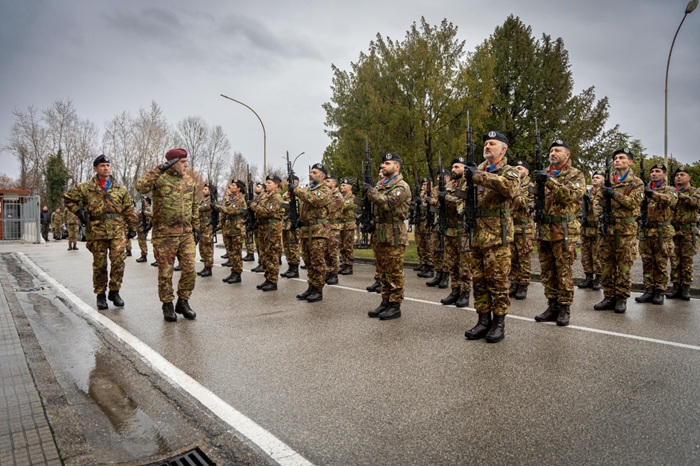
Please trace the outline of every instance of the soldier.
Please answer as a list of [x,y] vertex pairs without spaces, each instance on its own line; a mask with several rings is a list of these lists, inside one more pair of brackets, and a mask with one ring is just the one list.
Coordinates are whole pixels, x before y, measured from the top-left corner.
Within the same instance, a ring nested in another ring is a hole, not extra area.
[[[299,278],[300,251],[299,240],[298,242],[296,231],[293,232],[291,223],[288,212],[284,222],[282,236],[284,252],[288,266],[288,270],[280,275],[283,277],[288,278]],[[288,190],[285,190],[282,195],[283,204],[289,206],[290,195]],[[299,178],[295,175],[292,176],[292,181],[295,186],[298,186],[299,182]]]
[[[265,246],[262,242],[260,235],[261,230],[257,228],[253,231],[252,238],[254,239],[254,243],[257,248],[258,256],[258,262],[257,266],[251,269],[251,272],[259,273],[265,271],[264,267],[262,263],[261,253],[261,249]],[[249,206],[259,198],[264,195],[265,191],[265,186],[260,182],[256,182],[254,190],[254,199],[249,201]]]
[[265,292],[277,290],[277,284],[279,276],[279,268],[282,249],[282,224],[284,215],[280,185],[282,181],[278,175],[268,175],[266,180],[265,191],[249,206],[255,213],[257,219],[256,242],[258,246],[259,261],[264,269],[265,281],[255,287]]
[[423,278],[433,278],[435,275],[434,252],[434,247],[432,235],[432,225],[427,225],[427,211],[429,207],[428,203],[431,193],[428,192],[428,177],[422,180],[420,195],[420,202],[417,215],[415,230],[415,238],[420,266],[418,269],[413,269],[418,271],[417,276]]
[[307,276],[308,286],[307,290],[297,295],[297,299],[315,302],[323,300],[323,288],[325,284],[326,267],[325,256],[330,230],[327,217],[332,195],[330,190],[326,185],[324,181],[328,173],[327,168],[320,163],[316,163],[311,168],[309,176],[309,186],[302,188],[292,185],[288,189],[293,192],[300,202],[299,213],[300,221],[299,238],[302,243],[302,256],[307,269]]
[[446,192],[438,195],[444,197],[447,221],[447,228],[445,234],[445,249],[444,254],[446,267],[451,279],[451,293],[439,302],[444,305],[455,304],[456,307],[466,307],[469,301],[471,286],[470,253],[465,251],[465,243],[467,238],[462,235],[464,231],[462,214],[461,213],[464,208],[464,200],[457,195],[457,191],[466,191],[466,181],[463,176],[466,160],[461,156],[452,161],[451,181],[447,186]]
[[[434,262],[436,270],[436,274],[433,280],[426,282],[427,286],[432,287],[436,286],[441,289],[445,289],[449,286],[450,272],[445,259],[445,252],[438,247],[440,241],[439,234],[434,225],[430,227],[435,230],[432,236],[433,240],[432,248],[434,252]],[[437,221],[439,212],[438,191],[438,186],[435,184],[429,200],[429,209],[431,210],[433,219]],[[445,180],[445,185],[450,183],[451,172],[442,168],[439,171],[438,176],[443,176]]]
[[150,197],[146,196],[142,196],[141,202],[142,202],[141,208],[138,214],[138,232],[137,241],[140,249],[141,255],[135,262],[143,263],[147,262],[148,246],[147,241],[148,233],[152,227],[152,213],[150,209],[151,203]]
[[67,209],[66,208],[64,213],[65,217],[65,221],[68,233],[68,242],[69,240],[68,250],[78,250],[76,243],[77,243],[78,233],[80,222],[78,218],[74,213]]
[[124,232],[125,238],[126,236],[125,245],[125,252],[127,257],[131,257],[132,255],[132,247],[131,240],[128,236],[128,228],[125,227]]
[[676,170],[674,178],[678,199],[673,220],[675,232],[673,239],[674,251],[671,257],[671,279],[673,287],[670,293],[665,296],[670,299],[690,300],[690,286],[693,280],[693,260],[698,248],[697,238],[699,233],[697,225],[698,219],[698,209],[700,209],[700,189],[691,186],[690,172],[684,166]]
[[[158,292],[162,307],[164,320],[168,322],[177,322],[177,314],[181,314],[187,319],[192,320],[197,316],[188,303],[195,285],[195,266],[196,244],[200,238],[197,228],[199,224],[199,207],[196,198],[196,181],[186,173],[188,168],[187,151],[181,148],[176,148],[168,151],[165,155],[166,162],[154,168],[136,183],[136,190],[143,194],[152,193],[153,203],[153,224],[152,243],[158,267]],[[178,301],[174,307],[172,302],[174,298],[172,281],[173,267],[176,256],[181,267],[181,273],[178,283]]]
[[[671,223],[674,217],[674,211],[678,198],[677,191],[666,184],[667,167],[662,164],[655,164],[650,171],[650,182],[644,189],[645,200],[642,206],[641,239],[639,245],[639,250],[642,260],[645,293],[635,298],[635,302],[646,303],[651,302],[660,306],[664,301],[664,296],[668,283],[668,264],[674,249],[673,238],[675,231]],[[644,218],[644,204],[646,204],[646,218]]]
[[602,239],[600,253],[604,260],[602,275],[604,299],[594,306],[594,310],[613,310],[617,313],[624,313],[626,309],[626,302],[631,290],[631,269],[637,253],[636,240],[638,226],[637,219],[640,213],[640,208],[644,195],[644,183],[634,175],[631,169],[633,154],[629,149],[625,148],[614,151],[614,163],[615,171],[613,179],[613,186],[603,188],[604,203],[610,201],[611,209],[611,220],[606,237]]
[[[380,279],[380,275],[376,265],[376,259],[375,260],[375,264],[374,283],[366,288],[367,291],[372,292],[381,293],[382,285]],[[380,186],[384,179],[385,179],[382,171],[380,170],[378,174],[378,180],[376,184],[376,187]],[[376,258],[377,256],[376,244],[370,241],[370,247],[372,248],[373,256]],[[372,210],[374,215],[376,216],[376,208],[372,205]],[[369,202],[369,199],[365,199],[365,202]],[[364,182],[363,184],[363,192],[364,190]]]
[[226,252],[231,268],[231,274],[227,277],[222,280],[229,284],[241,282],[242,264],[242,247],[246,234],[244,224],[244,220],[247,210],[247,206],[244,195],[246,188],[246,184],[241,180],[236,179],[231,181],[227,194],[222,205],[215,206],[216,209],[223,214],[222,223],[222,236]]
[[196,274],[202,277],[208,277],[212,276],[212,271],[214,255],[214,238],[213,225],[211,224],[212,214],[212,203],[210,190],[209,186],[205,184],[202,189],[202,198],[199,204],[199,213],[200,217],[199,224],[200,240],[198,245],[201,258],[204,262],[204,268]]
[[510,243],[513,239],[513,223],[512,216],[513,198],[517,195],[519,188],[519,175],[516,169],[508,165],[505,157],[508,147],[508,140],[505,135],[492,130],[483,136],[485,161],[477,167],[468,166],[465,173],[478,187],[478,213],[472,246],[472,262],[474,305],[479,317],[477,324],[465,333],[465,337],[470,340],[485,338],[487,342],[493,343],[501,341],[505,336],[505,319],[510,303],[507,280],[510,271],[511,255]]
[[599,171],[595,171],[592,176],[592,187],[585,193],[583,202],[587,204],[587,217],[582,219],[581,252],[581,261],[585,276],[585,280],[577,286],[581,289],[586,289],[601,290],[601,280],[602,266],[599,248],[599,234],[600,230],[599,219],[602,212],[602,190],[604,182],[604,175]]
[[49,238],[48,237],[51,224],[51,219],[52,213],[48,210],[48,206],[44,205],[42,208],[40,215],[41,233],[44,241],[48,242]]
[[62,239],[62,226],[64,222],[63,214],[62,213],[60,207],[56,207],[55,211],[51,214],[51,224],[53,231],[54,240],[57,241]]
[[[124,307],[124,302],[119,294],[123,278],[125,254],[125,225],[129,228],[128,237],[133,238],[136,234],[136,218],[133,201],[129,195],[125,186],[118,184],[111,175],[111,163],[105,155],[100,155],[93,162],[93,170],[97,176],[72,188],[63,196],[66,208],[76,214],[81,222],[86,227],[87,249],[93,254],[93,288],[95,292],[98,310],[108,309],[107,298],[117,307]],[[107,263],[108,253],[111,267],[108,280]],[[109,289],[108,297],[104,294]]]
[[344,206],[343,197],[338,188],[338,179],[332,174],[330,174],[324,181],[331,191],[331,201],[329,208],[327,220],[330,226],[330,235],[328,239],[328,247],[325,258],[327,270],[325,284],[332,285],[338,284],[339,260],[340,239],[341,231],[343,227],[343,208]]
[[531,210],[534,202],[534,193],[530,191],[529,164],[525,161],[521,160],[516,163],[515,167],[519,174],[519,181],[520,187],[519,192],[514,199],[513,213],[514,227],[514,239],[511,245],[511,263],[509,296],[521,301],[526,298],[531,276],[531,254],[533,250],[534,220]]
[[353,180],[349,178],[343,178],[341,181],[340,191],[343,199],[342,220],[342,228],[340,232],[340,253],[342,265],[339,273],[342,275],[353,275],[354,246],[354,239],[357,226],[356,222],[354,196],[353,190],[354,184]]
[[402,159],[398,154],[389,152],[382,157],[381,173],[384,178],[377,187],[363,186],[367,199],[372,202],[376,217],[376,223],[375,230],[372,234],[371,239],[375,253],[376,267],[381,285],[382,302],[376,309],[367,312],[369,317],[377,317],[381,320],[388,320],[401,317],[401,311],[400,306],[404,296],[404,273],[403,268],[405,249],[408,244],[407,226],[405,222],[407,218],[411,197],[411,191],[400,172],[402,165]]
[[586,189],[585,178],[582,172],[572,166],[570,149],[567,143],[561,140],[555,140],[550,146],[549,153],[550,167],[546,170],[536,170],[534,174],[535,182],[545,184],[545,197],[542,224],[538,225],[539,231],[538,251],[541,268],[542,282],[548,302],[546,310],[534,318],[538,322],[556,321],[558,326],[568,326],[570,319],[570,305],[573,304],[574,290],[572,267],[576,254],[576,246],[580,233],[580,225],[578,218],[581,201]]

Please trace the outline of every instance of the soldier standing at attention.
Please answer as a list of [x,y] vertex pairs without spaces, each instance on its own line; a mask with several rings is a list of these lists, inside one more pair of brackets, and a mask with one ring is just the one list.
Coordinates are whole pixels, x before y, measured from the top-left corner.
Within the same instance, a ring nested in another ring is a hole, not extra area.
[[64,220],[60,207],[56,207],[55,211],[51,215],[51,224],[53,231],[54,240],[57,241],[62,239],[62,227]]
[[549,305],[543,313],[535,317],[536,322],[556,321],[558,326],[568,326],[570,319],[570,305],[573,304],[574,290],[572,267],[576,254],[576,246],[580,233],[580,224],[578,220],[581,206],[581,201],[586,189],[585,178],[582,172],[572,166],[570,147],[563,140],[555,140],[550,146],[549,153],[550,167],[546,170],[538,170],[534,172],[535,182],[545,184],[545,198],[542,223],[539,227],[539,238],[538,247],[544,291]]
[[299,211],[300,223],[299,238],[302,243],[302,256],[307,269],[307,276],[308,286],[307,290],[297,295],[297,299],[315,302],[323,300],[323,288],[325,284],[326,267],[325,256],[330,229],[327,219],[328,212],[331,201],[331,192],[324,181],[328,173],[327,169],[320,163],[316,163],[311,168],[309,176],[309,186],[302,188],[292,185],[288,189],[292,191],[300,202]]
[[276,175],[268,175],[265,184],[265,191],[249,206],[255,213],[257,220],[256,242],[258,246],[259,259],[264,271],[265,281],[255,287],[265,292],[276,290],[279,277],[279,268],[282,249],[282,233],[284,210],[281,205],[282,199],[280,188],[281,178]]
[[[262,249],[266,246],[262,242],[262,238],[260,237],[260,233],[262,230],[256,227],[253,231],[252,237],[254,238],[254,242],[257,249],[258,255],[258,264],[250,270],[252,272],[257,273],[264,272],[264,267],[262,263]],[[256,182],[254,189],[254,198],[249,202],[249,206],[256,202],[259,198],[265,194],[265,185],[260,182]]]
[[435,275],[434,252],[434,246],[432,238],[432,225],[427,225],[427,211],[429,207],[428,200],[431,194],[427,192],[428,186],[428,178],[424,178],[421,185],[419,210],[418,210],[414,235],[416,243],[420,266],[416,269],[418,277],[425,278],[433,278]]
[[[93,170],[97,175],[90,180],[75,186],[65,193],[64,200],[67,209],[76,214],[86,229],[87,249],[93,254],[93,288],[97,298],[97,309],[102,310],[108,309],[107,298],[117,307],[124,307],[124,302],[119,294],[124,271],[126,237],[123,230],[128,226],[128,236],[132,238],[136,235],[135,231],[137,221],[133,202],[125,186],[118,184],[111,175],[111,167],[109,159],[104,155],[100,155],[93,162]],[[108,280],[107,263],[108,253],[111,267]],[[104,294],[109,289],[108,297]]]
[[[435,225],[431,226],[433,230],[433,243],[432,248],[434,252],[434,262],[436,270],[435,278],[425,283],[430,287],[436,286],[441,289],[445,289],[449,286],[450,278],[450,272],[447,263],[444,249],[442,250],[438,247],[440,242],[439,234]],[[433,184],[433,191],[430,195],[428,208],[432,212],[435,223],[437,223],[439,213],[438,188],[438,183]],[[445,186],[450,185],[451,176],[451,172],[446,169],[440,168],[438,175],[444,177]]]
[[76,250],[78,249],[76,245],[77,241],[80,222],[78,218],[74,213],[67,209],[66,208],[64,213],[65,217],[65,221],[68,233],[68,242],[69,240],[68,250]]
[[644,192],[647,207],[646,224],[641,224],[642,229],[639,250],[642,259],[645,293],[635,298],[636,302],[644,303],[663,304],[664,296],[668,283],[668,264],[674,250],[673,237],[675,232],[671,222],[674,216],[674,208],[677,202],[677,191],[666,184],[667,167],[662,164],[655,164],[650,171],[650,181]]
[[[196,197],[196,181],[186,173],[188,168],[187,151],[181,148],[176,148],[168,151],[165,155],[166,162],[153,169],[136,183],[136,189],[142,194],[152,193],[153,203],[153,224],[152,243],[158,267],[158,291],[165,322],[175,322],[179,313],[187,319],[193,319],[197,316],[188,303],[194,288],[196,275],[195,267],[196,244],[199,239],[199,233],[196,228],[199,224],[199,208]],[[178,301],[174,307],[173,303],[174,296],[172,282],[173,266],[176,257],[182,270],[178,283]]]
[[534,193],[530,192],[529,164],[522,160],[516,163],[515,167],[520,176],[520,188],[519,193],[514,199],[513,215],[514,223],[514,239],[511,245],[511,263],[509,296],[519,300],[526,299],[531,276],[531,254],[533,250],[534,220],[531,211],[534,201]]
[[142,201],[142,206],[138,214],[138,230],[137,241],[140,249],[141,255],[135,262],[143,263],[147,262],[148,246],[147,241],[148,233],[152,226],[152,213],[150,209],[151,203],[150,197],[146,196],[142,196],[141,203]]
[[244,239],[246,235],[244,224],[244,220],[247,210],[247,205],[245,197],[246,184],[241,180],[232,180],[223,204],[215,206],[218,211],[222,213],[222,236],[227,256],[231,266],[231,274],[222,280],[229,284],[241,282],[242,264],[242,250]]
[[338,180],[332,173],[324,181],[331,191],[331,202],[329,205],[329,210],[327,219],[330,226],[330,235],[328,241],[328,247],[326,253],[326,262],[327,270],[325,284],[332,285],[338,284],[340,241],[341,231],[343,227],[343,205],[344,207],[343,197],[338,188]]
[[376,227],[371,236],[371,240],[375,253],[376,267],[381,285],[382,300],[380,305],[375,309],[368,312],[369,317],[377,317],[381,320],[388,320],[401,317],[400,305],[404,297],[404,273],[403,266],[406,247],[408,243],[407,226],[405,222],[408,216],[411,197],[411,191],[400,172],[402,164],[402,158],[397,153],[386,153],[382,158],[381,172],[384,178],[377,187],[363,186],[367,199],[372,203],[374,210]]
[[200,217],[199,224],[200,240],[198,245],[201,258],[204,262],[204,268],[196,274],[202,277],[208,277],[212,276],[212,271],[214,256],[214,252],[213,225],[211,225],[212,211],[210,191],[209,186],[205,184],[202,190],[202,198],[199,204],[199,213]]
[[594,306],[594,310],[613,310],[617,313],[624,313],[626,309],[626,302],[631,290],[631,269],[637,253],[636,237],[638,228],[637,219],[640,213],[640,208],[644,195],[644,184],[631,170],[633,155],[629,149],[625,148],[614,151],[614,162],[615,172],[613,178],[613,186],[603,188],[603,197],[611,202],[611,221],[606,236],[602,242],[600,253],[604,260],[602,276],[604,295],[604,299]]
[[682,167],[676,170],[674,178],[678,199],[673,220],[675,234],[673,238],[674,246],[674,251],[671,257],[671,280],[673,284],[673,290],[665,296],[670,299],[690,300],[690,289],[693,279],[693,259],[698,249],[698,211],[700,207],[700,189],[690,186],[691,177],[688,168]]
[[478,215],[472,243],[472,261],[474,305],[478,315],[478,323],[464,334],[469,341],[485,338],[487,342],[493,343],[501,341],[505,336],[505,320],[510,302],[508,291],[508,278],[511,262],[511,254],[510,243],[513,239],[513,223],[512,216],[513,198],[517,195],[519,188],[519,175],[516,169],[507,164],[506,154],[508,147],[507,136],[492,130],[483,136],[485,161],[477,167],[468,166],[465,173],[478,187]]
[[342,222],[342,229],[340,232],[340,254],[342,265],[339,273],[342,275],[353,275],[354,245],[354,239],[357,226],[356,222],[354,196],[353,191],[353,180],[349,178],[343,178],[341,181],[340,191],[343,199]]
[[599,219],[602,212],[601,202],[602,198],[602,189],[604,181],[604,175],[599,171],[595,171],[592,176],[592,187],[584,195],[584,202],[587,203],[587,217],[582,219],[581,252],[581,261],[585,276],[585,280],[577,286],[581,289],[586,289],[601,290],[601,278],[602,268],[601,259],[599,251]]
[[[284,221],[282,237],[284,253],[288,266],[288,270],[279,276],[287,278],[299,278],[300,248],[296,232],[292,233],[291,223],[288,210]],[[290,195],[288,189],[282,193],[283,204],[289,209],[289,205]],[[292,182],[296,187],[299,183],[299,179],[296,175],[292,175]]]

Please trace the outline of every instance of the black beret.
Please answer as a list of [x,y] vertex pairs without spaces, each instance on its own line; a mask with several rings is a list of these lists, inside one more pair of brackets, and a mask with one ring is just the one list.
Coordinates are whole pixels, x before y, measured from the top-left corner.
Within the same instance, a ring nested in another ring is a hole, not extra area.
[[279,176],[275,175],[269,175],[266,177],[266,181],[272,181],[276,183],[276,184],[280,184],[282,180],[281,179]]
[[93,163],[93,167],[97,167],[99,164],[106,163],[111,163],[109,159],[103,154],[100,155],[94,159]]
[[453,164],[458,163],[466,165],[466,162],[465,158],[461,157],[456,157],[458,158],[453,159],[451,163],[451,165],[455,165]]
[[502,142],[507,145],[508,144],[509,144],[507,137],[503,134],[496,131],[491,131],[483,135],[483,142],[486,142],[488,140],[497,140]]
[[599,170],[595,170],[592,174],[591,177],[593,177],[597,175],[604,176],[603,172]]
[[529,171],[530,170],[530,166],[529,165],[526,161],[522,160],[520,160],[514,165],[519,166],[521,166],[525,168]]
[[624,153],[629,159],[633,159],[634,157],[634,155],[629,148],[621,148],[614,151],[613,156],[613,157],[621,153]]
[[680,172],[687,173],[685,174],[691,175],[691,174],[688,168],[683,166],[679,167],[675,170],[674,176]]
[[397,153],[389,152],[382,157],[382,162],[389,161],[394,161],[399,163],[403,163],[401,157]]
[[296,175],[292,175],[292,181],[299,181],[299,177]]
[[665,173],[667,173],[667,168],[664,164],[660,163],[657,163],[650,168],[650,171],[654,169],[659,169]]
[[312,171],[314,169],[316,169],[322,172],[327,176],[328,175],[328,171],[324,165],[320,163],[316,163],[311,167]]
[[565,148],[570,150],[570,148],[568,144],[562,140],[558,139],[554,141],[553,141],[550,146],[550,150],[554,147],[565,147]]
[[333,174],[328,174],[328,177],[327,175],[326,179],[330,179],[338,181],[338,178]]
[[343,178],[340,180],[341,184],[353,185],[355,184],[353,179],[351,178]]
[[451,176],[451,172],[448,170],[444,168],[441,168],[438,174],[444,176]]
[[239,179],[235,179],[230,183],[235,184],[242,190],[245,190],[246,188],[246,183],[243,181]]

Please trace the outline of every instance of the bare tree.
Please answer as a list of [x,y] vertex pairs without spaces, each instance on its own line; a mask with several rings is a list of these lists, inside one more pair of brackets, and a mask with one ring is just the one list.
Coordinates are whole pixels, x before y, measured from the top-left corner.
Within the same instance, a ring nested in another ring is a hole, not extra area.
[[201,171],[202,159],[204,154],[206,153],[209,134],[209,130],[206,123],[201,117],[195,116],[189,116],[178,122],[176,126],[178,131],[180,146],[188,151],[188,158],[191,168],[196,171]]
[[47,155],[50,149],[46,127],[42,125],[39,113],[33,106],[29,106],[26,112],[14,110],[13,114],[17,120],[12,126],[8,143],[3,149],[11,152],[16,157],[20,164],[20,182],[23,189],[29,189],[34,194],[38,194],[45,198],[46,192],[44,178]]
[[230,157],[231,151],[231,145],[226,135],[220,126],[215,126],[210,130],[206,148],[200,161],[200,167],[203,175],[206,179],[210,180],[218,186],[223,175],[223,171],[226,167],[226,163]]
[[114,176],[128,187],[133,176],[133,167],[138,158],[135,148],[135,140],[133,130],[133,119],[127,112],[123,112],[106,123],[103,138],[103,151],[111,160]]

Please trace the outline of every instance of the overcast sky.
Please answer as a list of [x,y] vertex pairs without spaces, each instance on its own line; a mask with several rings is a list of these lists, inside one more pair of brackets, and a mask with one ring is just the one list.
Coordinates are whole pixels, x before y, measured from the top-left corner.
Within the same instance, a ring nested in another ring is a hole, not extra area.
[[[666,61],[673,36],[683,16],[687,0],[590,0],[577,2],[556,0],[460,0],[332,1],[152,0],[89,1],[85,0],[0,0],[0,145],[7,143],[15,109],[26,110],[29,105],[44,110],[58,99],[71,99],[81,118],[91,120],[102,130],[104,123],[125,110],[133,115],[156,100],[172,125],[191,114],[204,118],[210,125],[222,125],[234,149],[261,166],[263,149],[262,129],[254,114],[244,107],[219,96],[224,93],[255,108],[267,130],[267,163],[280,166],[286,149],[293,156],[304,151],[296,169],[319,161],[329,141],[324,132],[325,114],[320,106],[331,98],[331,63],[346,71],[377,34],[401,40],[412,23],[423,17],[434,26],[444,18],[459,27],[459,35],[470,52],[512,13],[531,26],[536,37],[545,33],[563,39],[570,56],[576,92],[595,85],[598,97],[610,97],[610,126],[619,123],[622,130],[641,140],[650,154],[663,154],[664,86]],[[697,161],[695,146],[700,124],[700,11],[687,16],[674,48],[669,81],[669,152],[684,162]],[[0,173],[18,177],[18,166],[12,154],[0,153]]]

